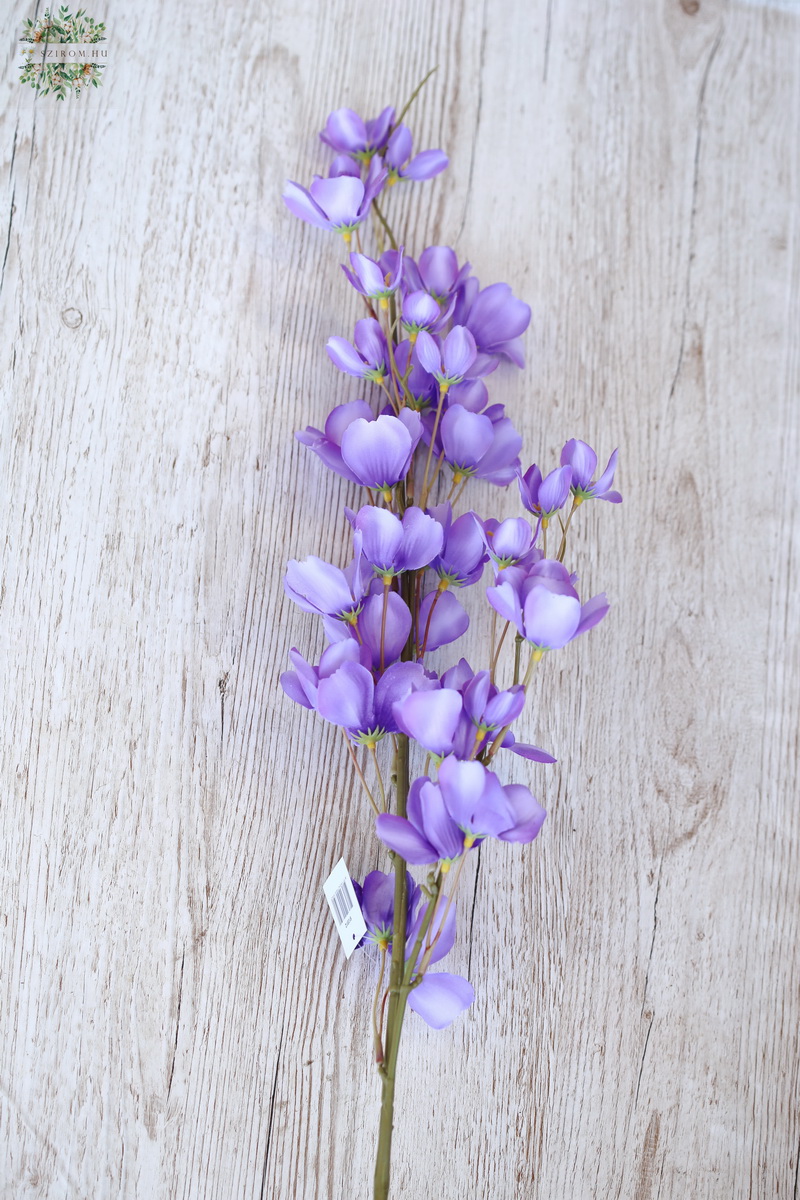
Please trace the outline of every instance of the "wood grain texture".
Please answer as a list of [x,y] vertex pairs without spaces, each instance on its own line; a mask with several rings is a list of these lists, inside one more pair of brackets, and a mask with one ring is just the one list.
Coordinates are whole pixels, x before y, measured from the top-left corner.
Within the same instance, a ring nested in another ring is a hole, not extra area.
[[[370,114],[404,98],[431,65],[440,66],[413,115],[418,142],[451,153],[447,175],[396,199],[395,214],[415,245],[449,241],[485,283],[504,278],[533,305],[527,371],[491,381],[525,435],[525,463],[553,456],[569,435],[622,451],[621,510],[584,511],[575,549],[588,592],[606,588],[615,608],[596,634],[556,656],[537,680],[528,736],[557,753],[557,767],[522,770],[551,813],[534,847],[487,846],[470,867],[453,970],[468,970],[479,998],[449,1033],[408,1021],[399,1073],[395,1195],[592,1200],[797,1199],[800,1144],[800,913],[798,499],[800,364],[800,12],[790,5],[694,0],[519,0],[425,3],[172,4],[168,32],[188,37],[188,54],[153,56],[166,31],[159,4],[99,10],[117,52],[102,90],[62,104],[19,87],[9,54],[2,77],[2,574],[0,620],[3,770],[0,916],[0,1197],[336,1200],[369,1196],[378,1100],[366,1026],[371,964],[342,958],[322,900],[321,883],[342,852],[356,874],[379,860],[339,735],[286,701],[275,685],[290,646],[318,650],[319,631],[282,596],[281,567],[289,555],[345,556],[339,506],[352,495],[291,437],[357,391],[329,366],[321,346],[355,318],[329,238],[291,219],[279,200],[284,178],[306,179],[325,160],[314,136],[329,110],[345,103]],[[515,496],[485,491],[473,503],[515,513]],[[30,9],[15,0],[5,27],[9,46]]]

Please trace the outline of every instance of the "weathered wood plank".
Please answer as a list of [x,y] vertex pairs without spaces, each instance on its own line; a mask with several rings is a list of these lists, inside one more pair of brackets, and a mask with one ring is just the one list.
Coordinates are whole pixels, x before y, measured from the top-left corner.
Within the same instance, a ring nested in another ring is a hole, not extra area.
[[[161,9],[145,0],[135,17],[102,13],[118,53],[103,90],[64,105],[18,88],[10,65],[3,76],[3,368],[2,744],[4,773],[0,1013],[0,1195],[4,1197],[346,1197],[369,1195],[378,1098],[365,1023],[372,971],[364,959],[344,963],[329,926],[320,884],[341,852],[356,873],[379,860],[339,737],[287,703],[275,685],[290,645],[315,648],[319,633],[281,594],[281,567],[289,555],[344,556],[343,524],[331,517],[348,495],[290,435],[357,391],[328,364],[321,347],[357,315],[328,240],[282,211],[281,184],[324,163],[314,132],[342,102],[368,112],[404,98],[431,65],[440,64],[413,116],[418,141],[450,152],[450,172],[392,200],[413,245],[450,241],[485,283],[504,278],[534,306],[526,373],[491,380],[526,436],[526,463],[554,455],[568,435],[622,451],[622,509],[581,513],[577,555],[588,592],[606,587],[616,607],[597,634],[553,659],[538,681],[529,736],[560,756],[556,768],[522,770],[551,812],[541,838],[528,850],[489,844],[469,869],[453,970],[469,970],[479,998],[469,1016],[443,1034],[409,1020],[401,1059],[396,1189],[506,1198],[796,1197],[800,1128],[798,1062],[798,599],[791,582],[798,552],[800,15],[785,6],[670,0],[657,8],[627,2],[288,6],[178,4],[169,27],[190,32],[190,55],[151,57],[164,32]],[[472,502],[516,513],[516,497],[477,492]]]

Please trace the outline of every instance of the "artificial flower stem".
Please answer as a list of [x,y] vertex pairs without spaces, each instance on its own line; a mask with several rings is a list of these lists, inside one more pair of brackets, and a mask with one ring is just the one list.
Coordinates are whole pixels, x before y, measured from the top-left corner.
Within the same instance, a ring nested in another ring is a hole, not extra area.
[[492,659],[490,665],[490,679],[493,684],[495,681],[495,674],[501,650],[511,622],[507,620],[497,645]]
[[384,1056],[382,1038],[382,1032],[379,1026],[378,1014],[384,976],[387,948],[383,944],[380,949],[380,962],[379,973],[373,1001],[372,1018],[375,1055],[375,1061],[379,1064],[383,1062]]
[[[511,722],[500,730],[494,740],[484,760],[484,765],[489,763],[500,746],[511,727]],[[541,659],[543,651],[535,648],[532,653],[523,682],[523,687],[525,690],[529,686],[534,667]]]
[[367,783],[346,730],[343,728],[342,730],[349,753],[356,771],[359,777],[376,816],[380,815],[381,811],[378,806]]
[[[395,1077],[399,1045],[408,990],[401,991],[405,965],[407,909],[406,862],[398,854],[393,853],[393,867],[395,875],[392,950],[389,985],[390,992],[386,1030],[386,1053],[381,1067],[382,1093],[374,1185],[374,1200],[388,1200],[389,1190],[391,1150],[394,1110]],[[405,819],[409,782],[409,745],[407,736],[399,733],[396,760],[397,794],[397,815]]]
[[375,768],[382,804],[382,811],[386,813],[387,809],[386,794],[383,780],[377,755],[375,744],[371,743],[369,747],[373,760]]
[[573,495],[573,502],[565,524],[563,525],[561,542],[556,560],[563,563],[566,549],[567,535],[571,521],[581,501],[579,497]]
[[513,682],[515,686],[519,683],[520,670],[521,664],[521,650],[523,639],[522,635],[518,632],[515,636],[515,649],[514,672]]
[[398,248],[395,237],[376,200],[373,200],[372,206],[374,211],[385,231],[389,239],[392,249],[397,250]]
[[445,398],[449,389],[449,384],[440,382],[439,389],[440,394],[435,417],[433,429],[428,447],[422,489],[420,506],[424,509],[428,499],[429,487],[428,481],[430,470],[434,445],[437,435],[442,414]]

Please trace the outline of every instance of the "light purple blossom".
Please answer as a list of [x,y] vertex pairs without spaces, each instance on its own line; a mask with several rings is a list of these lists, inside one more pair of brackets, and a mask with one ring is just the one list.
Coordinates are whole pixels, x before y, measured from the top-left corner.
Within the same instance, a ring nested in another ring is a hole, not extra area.
[[[351,882],[367,928],[367,933],[360,944],[370,943],[387,950],[391,947],[393,936],[394,912],[394,875],[375,870],[367,875],[362,886],[354,878]],[[420,889],[407,870],[406,877],[407,915],[406,922],[407,929],[411,926],[420,896]]]
[[366,122],[353,110],[346,108],[340,108],[329,115],[324,129],[319,135],[321,140],[338,153],[345,154],[362,161],[368,160],[385,146],[395,115],[394,107],[386,107],[379,116]]
[[403,258],[403,247],[398,250],[388,250],[376,261],[361,253],[351,252],[350,257],[351,270],[342,263],[342,269],[352,286],[361,294],[369,298],[385,302],[395,293],[401,281]]
[[528,305],[514,296],[510,287],[504,283],[493,284],[481,290],[477,279],[471,277],[462,284],[454,312],[454,320],[466,326],[473,335],[478,350],[486,355],[506,357],[520,368],[524,367],[524,356],[521,337],[530,324],[531,310]]
[[452,468],[457,479],[476,476],[504,486],[512,481],[519,463],[518,454],[522,439],[507,417],[495,423],[484,413],[474,413],[457,404],[451,404],[440,421],[440,437],[445,460]]
[[419,362],[439,383],[441,388],[445,390],[465,378],[476,358],[476,349],[473,335],[462,326],[455,325],[440,346],[432,335],[423,330],[418,333],[415,349]]
[[354,229],[365,219],[373,200],[381,190],[386,179],[386,172],[378,157],[372,161],[365,183],[358,178],[345,174],[326,179],[316,176],[307,190],[292,180],[287,182],[283,197],[285,204],[294,215],[317,227],[342,233],[347,240]]
[[475,519],[485,545],[493,564],[496,580],[501,572],[511,566],[531,566],[543,556],[535,546],[536,534],[524,518],[509,518],[501,522],[494,519],[480,520],[476,515]]
[[577,439],[572,439],[565,444],[561,454],[562,465],[570,465],[572,472],[571,489],[577,503],[590,499],[600,499],[619,504],[623,498],[618,492],[610,490],[614,477],[618,455],[617,448],[613,451],[604,471],[596,482],[592,481],[597,464],[597,456],[593,449],[586,443]]
[[430,510],[430,514],[442,525],[444,537],[441,554],[430,564],[442,580],[450,586],[461,587],[472,585],[481,578],[484,565],[488,557],[476,514],[468,512],[453,520],[451,507],[448,502]]
[[506,578],[496,586],[487,589],[487,599],[500,615],[514,624],[520,634],[539,652],[563,647],[574,638],[599,623],[607,613],[609,605],[604,594],[597,595],[583,605],[564,565],[551,559],[541,559],[521,578]]
[[441,551],[444,531],[439,523],[416,506],[407,507],[401,519],[387,510],[372,506],[363,506],[355,518],[354,527],[361,532],[364,558],[373,566],[376,574],[386,580],[404,571],[417,570],[428,565]]
[[284,672],[280,677],[281,687],[288,696],[303,707],[312,710],[316,709],[319,682],[334,673],[347,661],[359,662],[361,658],[360,647],[355,640],[348,639],[331,645],[323,652],[318,667],[309,664],[296,648],[290,649],[290,657],[294,670]]
[[460,268],[454,251],[450,247],[440,246],[433,246],[425,249],[417,261],[407,258],[405,264],[405,282],[409,291],[424,290],[430,293],[440,304],[445,305],[450,298],[469,275],[470,264],[466,263]]
[[414,451],[422,435],[422,425],[418,413],[402,408],[400,416],[382,415],[372,421],[360,417],[348,424],[342,435],[341,448],[342,459],[356,481],[367,487],[379,490],[388,498],[392,487],[405,477],[409,469]]
[[554,469],[543,479],[541,471],[534,463],[524,475],[518,474],[518,481],[521,500],[526,510],[541,519],[545,528],[554,514],[563,507],[569,494],[572,481],[572,467],[568,465]]
[[360,419],[372,422],[376,419],[369,405],[362,398],[335,407],[330,413],[325,423],[324,430],[309,426],[295,434],[298,441],[312,449],[327,467],[352,482],[361,483],[358,478],[342,459],[341,444],[343,433],[355,420]]
[[340,569],[315,556],[309,556],[302,561],[289,560],[283,586],[287,595],[305,611],[331,617],[353,625],[362,608],[366,591],[366,583],[361,570],[360,537],[356,543],[356,553],[350,576]]
[[398,728],[394,714],[394,706],[409,694],[414,683],[423,672],[419,663],[396,662],[386,669],[376,684],[371,671],[358,662],[345,661],[342,666],[326,677],[319,679],[316,708],[322,717],[345,728],[352,740],[360,744],[373,746],[387,734],[397,732]]
[[394,128],[388,140],[384,154],[384,161],[388,169],[388,185],[390,186],[401,180],[427,180],[437,175],[447,167],[449,159],[441,150],[436,149],[426,150],[412,157],[412,136],[410,130],[403,123]]
[[355,347],[346,339],[336,336],[329,339],[326,346],[327,353],[334,365],[344,372],[358,378],[381,382],[387,375],[388,350],[385,337],[378,321],[368,316],[356,322],[355,331]]
[[469,626],[469,615],[453,593],[443,589],[440,584],[440,588],[425,595],[420,605],[418,627],[420,634],[425,640],[420,646],[420,651],[432,652],[444,645],[450,644],[464,634]]

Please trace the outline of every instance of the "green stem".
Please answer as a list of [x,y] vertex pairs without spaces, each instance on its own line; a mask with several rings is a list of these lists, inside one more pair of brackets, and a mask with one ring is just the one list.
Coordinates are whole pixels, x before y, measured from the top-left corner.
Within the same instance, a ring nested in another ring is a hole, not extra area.
[[395,129],[402,122],[404,117],[427,81],[438,68],[438,64],[428,72],[417,86],[412,94],[404,106],[393,124]]
[[372,207],[374,212],[384,229],[389,239],[392,249],[397,250],[397,243],[393,233],[376,200],[373,200]]
[[[392,952],[389,981],[390,991],[386,1031],[386,1050],[381,1068],[382,1093],[374,1185],[374,1200],[387,1200],[389,1193],[391,1149],[394,1115],[394,1103],[396,1068],[408,990],[402,987],[405,963],[407,900],[406,877],[406,862],[397,854],[393,855],[393,865],[395,874]],[[396,759],[397,788],[397,814],[405,818],[409,781],[409,749],[407,736],[400,734]]]

